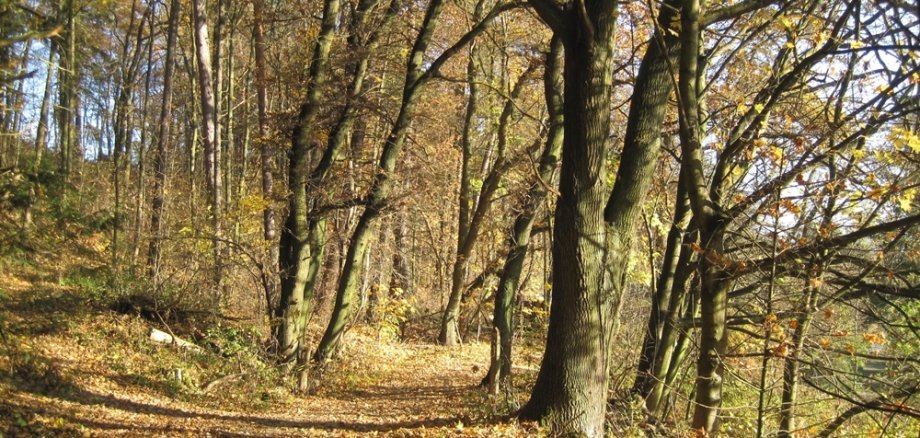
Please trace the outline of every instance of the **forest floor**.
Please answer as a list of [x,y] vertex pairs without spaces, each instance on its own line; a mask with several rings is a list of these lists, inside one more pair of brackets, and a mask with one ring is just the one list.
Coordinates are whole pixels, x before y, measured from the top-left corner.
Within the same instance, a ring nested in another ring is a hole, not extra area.
[[[542,434],[536,426],[502,419],[525,394],[491,398],[478,386],[489,360],[488,344],[468,344],[457,349],[382,339],[373,329],[358,327],[349,334],[344,355],[325,372],[309,395],[299,395],[290,388],[297,386],[251,352],[247,331],[231,326],[212,328],[193,341],[205,347],[199,352],[183,351],[172,345],[153,344],[148,338],[150,327],[165,328],[138,315],[114,312],[95,302],[92,276],[95,268],[85,254],[67,257],[51,252],[0,259],[0,436],[490,436],[532,436]],[[539,357],[523,357],[521,362],[532,372]]]

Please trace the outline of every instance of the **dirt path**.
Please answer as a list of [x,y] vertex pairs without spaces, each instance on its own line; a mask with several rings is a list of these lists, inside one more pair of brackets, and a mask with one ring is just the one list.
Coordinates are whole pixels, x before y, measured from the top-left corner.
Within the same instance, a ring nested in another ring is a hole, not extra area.
[[[314,395],[294,396],[285,387],[258,388],[261,394],[247,393],[247,375],[205,394],[200,389],[206,381],[195,382],[193,393],[169,394],[169,369],[188,355],[170,346],[152,346],[144,337],[149,324],[139,318],[91,308],[73,289],[35,278],[5,277],[4,293],[0,300],[0,327],[4,330],[0,353],[0,430],[7,436],[354,436],[382,435],[397,436],[531,436],[537,432],[530,427],[498,421],[498,406],[477,387],[488,356],[488,345],[472,345],[459,349],[381,342],[369,335],[352,334],[347,354],[338,369],[332,370]],[[205,374],[192,363],[187,373]]]

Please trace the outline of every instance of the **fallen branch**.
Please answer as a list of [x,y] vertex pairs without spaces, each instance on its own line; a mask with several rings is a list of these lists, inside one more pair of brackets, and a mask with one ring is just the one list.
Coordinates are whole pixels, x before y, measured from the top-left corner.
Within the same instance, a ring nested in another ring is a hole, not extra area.
[[150,340],[157,343],[175,344],[178,347],[196,351],[201,351],[201,347],[155,328],[151,328],[149,335]]

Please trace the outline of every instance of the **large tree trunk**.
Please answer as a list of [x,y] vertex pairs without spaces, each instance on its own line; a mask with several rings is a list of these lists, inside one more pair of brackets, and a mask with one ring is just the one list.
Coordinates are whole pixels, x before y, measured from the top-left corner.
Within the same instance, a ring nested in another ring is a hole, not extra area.
[[157,145],[155,150],[154,171],[154,192],[151,209],[151,239],[148,250],[147,261],[148,276],[157,286],[161,251],[162,229],[162,219],[165,206],[165,195],[166,173],[168,164],[167,147],[170,135],[172,116],[172,92],[179,18],[180,14],[180,0],[172,0],[168,17],[167,43],[164,64],[164,74],[161,105],[157,135]]
[[549,116],[549,131],[535,177],[540,179],[533,182],[525,196],[524,204],[512,227],[512,233],[507,244],[510,250],[505,260],[495,295],[493,322],[498,339],[492,340],[498,353],[493,356],[487,378],[490,387],[504,389],[511,388],[513,324],[513,308],[514,298],[519,288],[524,263],[529,246],[532,229],[540,206],[544,201],[552,182],[563,140],[563,125],[564,121],[562,95],[562,40],[556,36],[551,43],[551,50],[547,55],[544,73],[544,93]]
[[607,389],[608,349],[613,325],[609,313],[615,304],[606,291],[607,230],[603,206],[608,193],[604,178],[612,85],[613,44],[616,21],[616,3],[607,1],[586,1],[578,7],[562,10],[552,2],[531,1],[540,14],[563,39],[565,47],[564,137],[560,183],[560,193],[555,214],[552,299],[545,353],[530,399],[520,412],[521,418],[545,421],[558,434],[603,437]]

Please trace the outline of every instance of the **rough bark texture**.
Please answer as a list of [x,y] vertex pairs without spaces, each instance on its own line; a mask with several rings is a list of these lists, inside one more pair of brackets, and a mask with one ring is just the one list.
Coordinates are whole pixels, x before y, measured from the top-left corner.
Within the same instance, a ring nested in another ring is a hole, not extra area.
[[566,435],[603,436],[607,386],[607,361],[612,322],[608,311],[615,306],[606,292],[606,271],[607,229],[603,212],[607,189],[605,181],[606,141],[609,134],[609,116],[612,86],[612,62],[613,40],[616,21],[616,3],[606,1],[586,1],[564,11],[553,3],[532,1],[542,18],[562,37],[565,47],[564,135],[559,196],[555,213],[552,275],[554,279],[545,354],[530,399],[520,412],[522,418],[539,420],[549,425],[555,433]]

